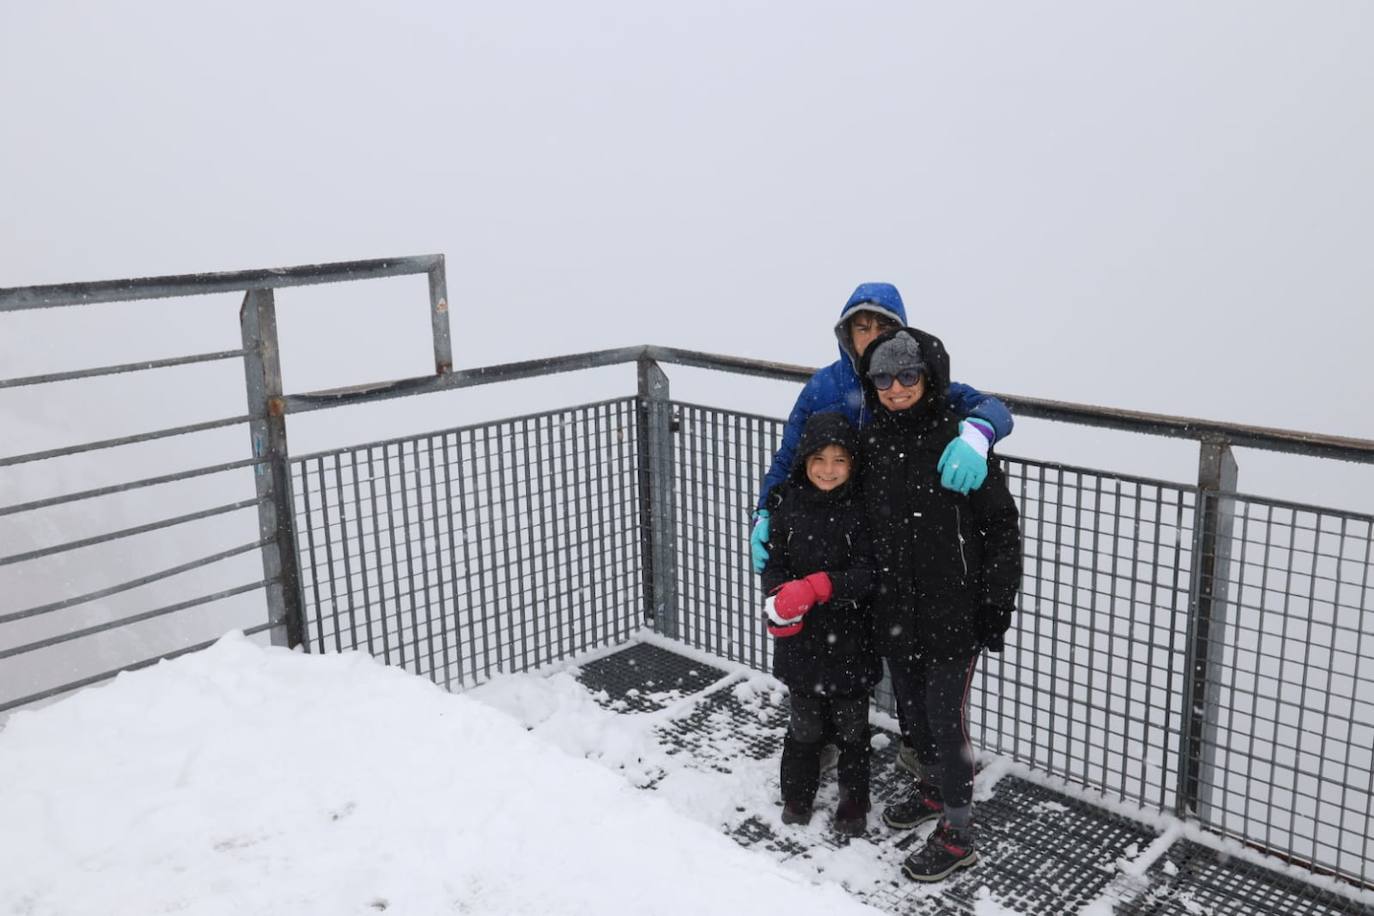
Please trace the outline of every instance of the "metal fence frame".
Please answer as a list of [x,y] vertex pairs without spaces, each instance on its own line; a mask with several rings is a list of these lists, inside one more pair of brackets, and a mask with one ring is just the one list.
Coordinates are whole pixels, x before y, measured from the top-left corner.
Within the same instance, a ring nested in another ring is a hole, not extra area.
[[[2,507],[0,517],[241,467],[254,467],[257,498],[0,559],[5,565],[237,509],[258,508],[259,541],[156,574],[25,610],[0,610],[0,625],[91,601],[230,555],[260,550],[263,578],[233,591],[265,588],[267,620],[253,631],[268,632],[276,645],[308,645],[299,524],[301,515],[292,486],[293,468],[316,455],[294,460],[289,454],[286,417],[293,414],[612,365],[636,363],[639,383],[634,403],[633,511],[639,519],[638,578],[645,618],[659,632],[763,668],[768,650],[752,611],[755,582],[737,569],[742,551],[726,556],[742,534],[764,455],[770,454],[780,425],[777,420],[673,402],[663,363],[794,382],[807,380],[814,369],[647,345],[465,370],[452,368],[443,257],[435,255],[293,268],[0,290],[0,312],[243,290],[242,349],[0,381],[0,389],[243,357],[249,410],[247,415],[0,459],[0,468],[82,452],[243,424],[250,431],[251,457],[234,462]],[[1244,526],[1252,504],[1281,505],[1239,495],[1233,447],[1241,447],[1374,464],[1374,442],[999,395],[1017,415],[1200,443],[1196,485],[1167,484],[1067,467],[1006,460],[1025,468],[1099,477],[1132,486],[1158,484],[1177,496],[1178,537],[1187,536],[1186,629],[1176,674],[1181,686],[1172,792],[1159,795],[1160,807],[1308,867],[1366,887],[1374,885],[1367,847],[1356,870],[1324,865],[1320,856],[1234,831],[1213,810],[1225,810],[1228,778],[1219,774],[1219,688],[1227,674],[1225,634],[1238,626],[1226,616],[1246,584],[1235,572],[1246,563],[1232,554],[1239,511]],[[279,288],[426,273],[436,369],[429,375],[295,395],[282,392],[274,291]],[[224,598],[227,592],[194,598],[118,621],[4,650],[0,660]],[[107,678],[115,670],[89,675],[0,706],[0,713]],[[696,558],[683,552],[695,527],[733,525]],[[1372,523],[1368,517],[1298,506],[1358,526]],[[698,594],[708,594],[714,621],[683,603]],[[123,671],[198,648],[200,644],[122,666]],[[720,503],[722,480],[733,480],[734,502]],[[702,583],[702,565],[715,563],[717,581]],[[1095,786],[1125,796],[1120,785]]]

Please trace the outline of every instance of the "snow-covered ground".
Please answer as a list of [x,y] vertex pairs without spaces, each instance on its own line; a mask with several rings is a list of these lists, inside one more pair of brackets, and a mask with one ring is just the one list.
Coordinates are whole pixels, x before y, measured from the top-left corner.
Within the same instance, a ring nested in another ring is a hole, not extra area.
[[871,912],[834,884],[814,884],[674,811],[665,799],[640,791],[596,763],[573,758],[498,710],[355,654],[311,656],[257,646],[232,634],[208,650],[129,675],[38,711],[13,715],[0,738],[0,913],[61,916],[171,913],[224,914],[657,913],[837,914]]
[[[561,670],[500,676],[461,696],[358,653],[310,655],[260,646],[232,633],[204,651],[130,674],[42,709],[14,714],[0,734],[0,915],[409,913],[786,914],[875,912],[848,891],[889,896],[896,872],[893,847],[862,838],[844,845],[828,842],[834,780],[823,781],[817,818],[806,828],[783,827],[778,820],[776,758],[748,754],[750,740],[780,735],[779,684],[767,677],[702,655],[701,663],[731,670],[706,693],[724,690],[758,718],[744,725],[663,683],[649,711],[626,715],[610,697],[589,692],[572,662]],[[1256,854],[1116,803],[1117,813],[1152,823],[1160,839],[1115,863],[1125,888],[1182,836],[1251,860]],[[743,848],[724,835],[751,820],[806,847],[806,855],[778,856],[759,846]],[[677,721],[702,714],[706,753],[680,754],[655,733]],[[975,797],[985,799],[1003,774],[1030,775],[1008,761],[994,760],[980,772]],[[1017,916],[983,888],[974,899],[976,916]],[[1080,912],[1106,916],[1119,896],[1109,892]],[[903,895],[941,892],[899,881]]]

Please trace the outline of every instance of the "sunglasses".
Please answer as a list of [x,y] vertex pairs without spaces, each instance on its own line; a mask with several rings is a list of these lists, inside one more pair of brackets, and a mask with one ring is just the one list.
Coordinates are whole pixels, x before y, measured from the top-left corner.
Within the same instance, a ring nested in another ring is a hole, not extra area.
[[904,369],[894,374],[878,372],[870,374],[869,377],[877,390],[884,391],[892,387],[894,381],[899,381],[904,388],[914,387],[922,377],[921,369]]

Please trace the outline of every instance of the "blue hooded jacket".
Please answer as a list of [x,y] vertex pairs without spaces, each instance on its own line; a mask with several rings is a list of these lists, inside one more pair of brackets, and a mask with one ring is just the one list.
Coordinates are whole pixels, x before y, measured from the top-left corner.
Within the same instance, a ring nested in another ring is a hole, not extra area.
[[[865,425],[869,419],[857,370],[857,359],[846,326],[850,317],[858,311],[871,311],[895,321],[900,326],[908,325],[904,304],[896,287],[889,283],[863,283],[858,286],[844,306],[834,329],[839,345],[840,359],[816,372],[805,385],[790,414],[779,446],[763,482],[757,508],[764,508],[771,489],[787,478],[794,461],[797,444],[808,417],[822,411],[839,411],[858,427]],[[948,394],[949,403],[958,415],[986,420],[992,427],[997,442],[1012,434],[1013,420],[1008,408],[997,398],[988,396],[967,385],[951,382]]]

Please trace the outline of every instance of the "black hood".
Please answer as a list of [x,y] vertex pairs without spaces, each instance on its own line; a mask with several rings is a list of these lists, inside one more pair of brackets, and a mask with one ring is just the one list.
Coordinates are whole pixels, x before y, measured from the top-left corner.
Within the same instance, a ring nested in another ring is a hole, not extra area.
[[808,418],[799,439],[791,476],[800,481],[806,481],[806,462],[809,456],[831,444],[839,445],[848,451],[854,463],[851,473],[851,482],[856,474],[859,454],[859,437],[856,429],[842,413],[828,411],[813,414]]
[[876,389],[868,377],[869,365],[874,354],[882,343],[904,334],[914,339],[919,346],[925,367],[926,380],[926,393],[920,404],[910,409],[925,413],[930,408],[943,405],[947,400],[950,383],[950,363],[948,354],[941,340],[930,333],[911,327],[903,327],[888,331],[879,336],[867,347],[859,363],[859,375],[866,402],[875,415],[888,412],[878,400]]

